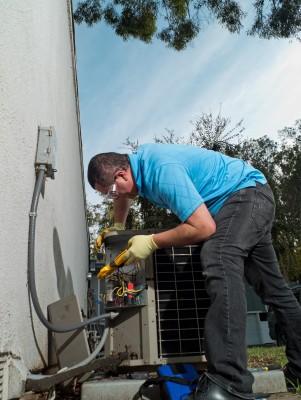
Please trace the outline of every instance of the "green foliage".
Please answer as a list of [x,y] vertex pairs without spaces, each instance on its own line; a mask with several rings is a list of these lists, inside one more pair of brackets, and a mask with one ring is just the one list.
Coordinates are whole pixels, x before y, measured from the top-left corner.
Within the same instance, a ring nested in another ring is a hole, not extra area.
[[151,229],[149,228],[163,229],[165,230],[170,229],[180,224],[181,222],[171,211],[164,209],[160,208],[157,206],[151,203],[146,199],[142,197],[137,198],[137,205],[140,211],[139,212],[141,220],[138,229]]
[[301,275],[301,181],[301,120],[297,120],[294,127],[285,128],[279,132],[281,141],[279,152],[275,161],[279,169],[279,186],[280,190],[278,206],[282,212],[278,213],[279,217],[279,226],[277,240],[279,244],[279,259],[290,281],[300,279]]
[[299,0],[294,1],[272,0],[267,1],[257,0],[254,4],[254,6],[256,13],[253,25],[249,32],[252,35],[257,35],[262,38],[268,39],[273,38],[289,38],[296,37],[300,39],[299,34],[301,26],[301,1]]
[[74,18],[77,23],[82,23],[84,20],[88,26],[92,26],[94,24],[98,22],[102,19],[104,13],[99,1],[95,0],[86,0],[88,1],[79,2],[77,6],[77,8],[74,14]]
[[198,35],[199,29],[196,24],[194,24],[192,20],[187,19],[183,21],[178,21],[171,24],[166,28],[162,29],[162,31],[158,34],[158,38],[162,41],[166,43],[168,47],[172,48],[178,51],[186,48],[188,43],[189,43]]
[[90,254],[91,258],[95,258],[94,249],[94,243],[101,230],[112,225],[114,220],[113,209],[113,203],[107,200],[103,199],[99,204],[95,205],[88,204],[87,209],[87,217],[89,233],[89,240]]
[[246,31],[250,35],[256,35],[264,39],[277,38],[299,38],[301,26],[301,0],[257,0],[252,6],[248,5],[248,12],[244,11],[240,1],[228,0],[115,0],[111,2],[104,0],[84,0],[78,2],[73,17],[78,24],[84,22],[89,26],[104,20],[104,22],[113,28],[116,34],[120,36],[125,40],[132,38],[138,39],[149,44],[155,37],[162,41],[169,47],[179,51],[185,49],[204,27],[214,20],[227,29],[230,33],[239,33],[244,26],[243,25],[246,16],[250,16],[252,21],[251,28]]
[[233,127],[228,130],[228,126],[231,121],[229,118],[225,118],[221,116],[221,109],[215,118],[212,113],[206,114],[204,113],[193,122],[194,128],[189,137],[187,144],[225,153],[230,155],[232,146],[231,143],[234,139],[239,140],[244,129],[242,126],[242,120],[240,121]]
[[[242,27],[242,20],[246,15],[246,14],[239,5],[238,2],[229,0],[224,1],[210,0],[204,3],[208,3],[209,9],[216,18],[220,24],[224,26],[232,33],[239,33]],[[201,3],[203,2],[198,2]]]
[[243,159],[249,162],[256,168],[263,172],[267,179],[274,193],[276,205],[276,213],[272,233],[273,242],[282,271],[288,281],[295,281],[301,278],[301,120],[296,122],[294,127],[285,128],[279,131],[279,141],[274,141],[266,136],[258,139],[245,140],[238,146],[236,146],[236,153]]
[[[248,368],[255,368],[273,366],[278,366],[282,368],[289,362],[286,357],[285,346],[257,346],[255,347],[248,347]],[[301,394],[301,386],[296,386],[292,385],[293,387],[293,392],[297,394]]]
[[253,368],[266,367],[270,365],[278,365],[282,367],[288,362],[285,353],[285,346],[261,346],[259,347],[248,347],[248,367]]
[[131,37],[139,39],[144,42],[149,43],[156,32],[157,6],[156,2],[148,0],[144,1],[133,1],[115,0],[114,3],[108,3],[105,7],[100,1],[94,0],[86,0],[88,1],[79,2],[76,10],[74,14],[74,18],[76,22],[81,23],[85,21],[89,27],[103,19],[106,23],[114,28],[117,35],[121,36],[125,41]]

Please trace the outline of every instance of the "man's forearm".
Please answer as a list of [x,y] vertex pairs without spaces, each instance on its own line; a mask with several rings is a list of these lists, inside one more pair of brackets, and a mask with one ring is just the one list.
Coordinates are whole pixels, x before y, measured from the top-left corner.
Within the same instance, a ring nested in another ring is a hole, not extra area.
[[120,222],[124,224],[125,225],[129,210],[131,203],[131,199],[125,198],[120,198],[116,200],[114,200],[113,208],[114,212],[114,222]]
[[157,248],[166,248],[174,246],[182,246],[201,242],[207,239],[216,232],[216,225],[205,204],[201,204],[187,219],[184,223],[172,229],[162,232],[153,234],[133,236],[128,242],[129,246],[124,256],[125,265],[144,259],[151,255]]
[[199,230],[192,226],[186,223],[184,223],[174,228],[163,232],[157,233],[153,235],[153,239],[156,244],[159,248],[164,248],[174,246],[183,246],[191,244],[199,243],[207,239],[211,235],[206,232],[202,234]]
[[207,208],[204,203],[193,212],[186,222],[170,230],[153,235],[153,239],[157,246],[161,248],[173,246],[181,246],[198,243],[208,239],[211,235],[215,233],[216,229],[216,225]]

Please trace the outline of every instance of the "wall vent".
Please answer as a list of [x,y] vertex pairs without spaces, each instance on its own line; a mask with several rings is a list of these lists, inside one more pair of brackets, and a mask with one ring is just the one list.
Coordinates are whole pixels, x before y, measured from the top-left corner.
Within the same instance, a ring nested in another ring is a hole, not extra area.
[[7,398],[7,377],[8,373],[7,362],[8,357],[6,356],[0,356],[0,400],[6,400]]

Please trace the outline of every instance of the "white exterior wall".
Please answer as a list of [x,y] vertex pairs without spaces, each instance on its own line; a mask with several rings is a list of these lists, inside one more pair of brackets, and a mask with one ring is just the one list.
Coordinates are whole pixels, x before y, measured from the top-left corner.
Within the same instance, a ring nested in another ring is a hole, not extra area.
[[42,309],[46,315],[47,305],[72,293],[77,293],[80,306],[86,310],[86,275],[88,268],[88,241],[86,221],[81,141],[77,104],[77,87],[73,47],[73,33],[71,21],[71,0],[0,0],[0,164],[1,168],[0,179],[0,341],[0,358],[9,353],[20,360],[28,370],[43,368],[47,359],[47,330],[38,319],[33,309],[31,318],[28,295],[27,274],[29,213],[35,181],[34,165],[37,142],[38,126],[46,127],[55,126],[57,138],[57,151],[55,180],[47,179],[44,198],[40,197],[37,220],[35,262],[37,291]]

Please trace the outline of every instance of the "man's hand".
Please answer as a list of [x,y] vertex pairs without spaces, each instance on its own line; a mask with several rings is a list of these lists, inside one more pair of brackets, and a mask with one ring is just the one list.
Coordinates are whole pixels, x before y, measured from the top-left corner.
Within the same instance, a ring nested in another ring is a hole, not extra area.
[[124,265],[128,265],[138,261],[146,258],[150,255],[157,249],[159,248],[154,241],[152,235],[138,235],[131,238],[128,242],[129,247],[127,251],[123,257]]
[[105,229],[108,231],[123,230],[125,230],[125,226],[124,224],[120,222],[116,222],[115,224],[114,222],[114,225],[107,228]]
[[107,231],[108,233],[108,229],[104,229],[101,233],[97,238],[95,241],[94,246],[94,252],[97,253],[100,249],[103,243],[104,235]]
[[116,222],[113,226],[106,228],[105,228],[97,238],[95,241],[94,245],[94,249],[95,253],[98,253],[103,242],[105,233],[109,232],[110,231],[123,230],[125,229],[125,225],[124,224],[120,222]]

